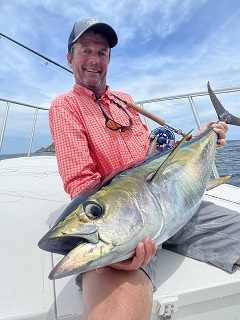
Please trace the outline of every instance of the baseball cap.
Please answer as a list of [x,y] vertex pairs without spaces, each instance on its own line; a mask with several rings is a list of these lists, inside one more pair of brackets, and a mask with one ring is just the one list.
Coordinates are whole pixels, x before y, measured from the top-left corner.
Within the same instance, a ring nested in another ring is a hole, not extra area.
[[92,30],[97,31],[105,35],[108,40],[110,48],[113,48],[118,42],[118,38],[116,33],[114,29],[109,25],[105,23],[99,21],[98,19],[94,18],[87,18],[80,20],[75,23],[69,37],[68,44],[68,52],[70,52],[73,45],[79,38],[82,34],[88,30]]

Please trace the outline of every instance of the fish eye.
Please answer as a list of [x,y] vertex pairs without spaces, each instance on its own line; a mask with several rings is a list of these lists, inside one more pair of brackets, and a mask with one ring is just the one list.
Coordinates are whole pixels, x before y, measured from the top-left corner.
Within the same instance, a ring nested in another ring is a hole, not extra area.
[[83,204],[83,208],[86,215],[91,219],[95,219],[101,217],[103,213],[103,207],[98,203],[92,201],[88,201]]

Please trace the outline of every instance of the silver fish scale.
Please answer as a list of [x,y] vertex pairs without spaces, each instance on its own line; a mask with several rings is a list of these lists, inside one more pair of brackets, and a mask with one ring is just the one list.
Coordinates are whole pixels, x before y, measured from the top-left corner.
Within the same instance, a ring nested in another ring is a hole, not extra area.
[[[217,135],[210,129],[188,143],[183,143],[171,153],[155,155],[135,168],[127,170],[113,178],[109,184],[99,190],[86,200],[100,204],[105,211],[99,219],[92,220],[86,217],[81,202],[78,208],[78,217],[74,218],[73,213],[65,229],[63,223],[50,232],[51,237],[58,237],[61,242],[59,234],[66,235],[71,224],[76,233],[83,235],[81,239],[82,243],[72,249],[68,255],[53,269],[50,275],[52,279],[83,272],[123,260],[132,256],[137,244],[147,236],[155,240],[158,245],[165,241],[175,233],[191,218],[198,208],[202,200],[209,178],[215,150]],[[91,244],[90,238],[84,230],[92,224],[97,229],[98,243]],[[87,240],[87,244],[83,242],[85,236]]]

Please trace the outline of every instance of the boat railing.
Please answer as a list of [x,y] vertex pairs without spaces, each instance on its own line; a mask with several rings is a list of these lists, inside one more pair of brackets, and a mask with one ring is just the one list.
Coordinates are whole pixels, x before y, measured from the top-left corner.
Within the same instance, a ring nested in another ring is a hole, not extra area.
[[[31,108],[35,109],[35,113],[33,118],[31,134],[29,138],[29,143],[27,155],[31,156],[32,147],[35,131],[37,121],[38,111],[41,110],[48,112],[49,109],[42,107],[37,106],[28,104],[22,102],[14,101],[8,99],[0,98],[0,102],[6,102],[5,113],[3,117],[1,133],[0,138],[0,156],[1,154],[3,141],[4,139],[6,125],[8,120],[8,116],[9,110],[12,105],[19,105],[23,106],[27,108]],[[155,102],[160,102],[164,101],[171,100],[187,99],[189,103],[197,125],[200,130],[202,126],[196,107],[194,100],[196,97],[205,96],[209,95],[207,91],[200,91],[202,92],[197,92],[178,95],[169,96],[152,99],[147,100],[137,101],[136,104],[138,104],[145,108],[148,105]],[[218,90],[214,90],[215,94],[229,93],[238,92],[240,91],[240,87],[233,87],[225,89]],[[149,123],[148,125],[148,119],[145,118],[145,121],[150,131]]]
[[[162,97],[161,98],[157,98],[146,100],[137,101],[136,104],[138,104],[142,106],[143,107],[148,104],[155,102],[160,102],[169,100],[188,99],[190,105],[196,122],[199,130],[202,126],[196,107],[194,100],[195,97],[205,96],[209,95],[208,91],[202,91],[200,92],[190,93],[178,95]],[[218,90],[214,90],[214,93],[217,94],[240,92],[240,87],[234,87],[225,89]]]
[[[208,91],[200,91],[202,92],[197,92],[178,95],[170,96],[168,96],[157,98],[146,100],[137,101],[136,104],[137,104],[144,108],[147,108],[146,105],[157,102],[169,101],[172,100],[187,99],[189,103],[198,128],[198,129],[202,129],[202,124],[198,113],[194,99],[194,98],[203,96],[207,96],[209,95]],[[233,87],[231,88],[230,88],[215,90],[214,91],[215,94],[220,94],[227,93],[240,92],[240,87]],[[212,169],[215,178],[219,178],[219,175],[214,161]],[[147,118],[144,117],[145,122],[150,132],[150,126]]]
[[48,111],[48,109],[43,107],[36,106],[20,102],[2,98],[0,98],[0,102],[4,102],[6,103],[4,116],[3,117],[1,133],[0,138],[0,154],[1,156],[3,142],[5,133],[6,125],[8,120],[8,116],[10,108],[13,105],[18,105],[23,106],[27,108],[31,108],[35,110],[32,125],[31,135],[30,135],[28,151],[27,153],[28,157],[31,155],[33,139],[34,139],[35,130],[37,121],[38,111],[41,110]]

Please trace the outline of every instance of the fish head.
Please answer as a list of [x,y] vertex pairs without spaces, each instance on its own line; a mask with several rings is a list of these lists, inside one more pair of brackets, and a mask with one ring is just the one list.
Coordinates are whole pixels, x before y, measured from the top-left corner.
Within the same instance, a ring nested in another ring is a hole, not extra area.
[[44,250],[52,252],[66,255],[63,259],[52,271],[49,277],[55,279],[74,274],[87,271],[99,267],[108,265],[116,261],[120,253],[123,260],[134,254],[134,247],[133,240],[143,227],[143,218],[136,200],[127,189],[116,188],[114,181],[106,188],[102,188],[92,195],[86,198],[81,196],[76,197],[64,211],[53,227],[49,231],[39,242],[39,247]]

